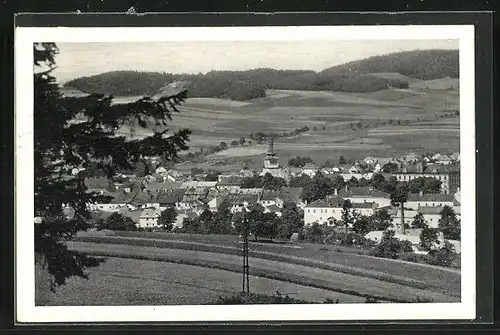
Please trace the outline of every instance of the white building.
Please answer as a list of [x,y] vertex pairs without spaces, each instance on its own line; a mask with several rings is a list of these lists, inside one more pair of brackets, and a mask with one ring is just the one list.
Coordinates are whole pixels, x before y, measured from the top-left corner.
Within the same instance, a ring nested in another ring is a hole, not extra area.
[[338,195],[343,198],[351,201],[351,203],[376,203],[378,207],[385,207],[391,205],[390,194],[378,190],[371,187],[356,187],[348,188],[338,191]]
[[434,207],[430,207],[424,206],[418,208],[418,213],[422,214],[427,224],[430,228],[438,228],[440,217],[441,219],[441,212],[443,208],[442,206]]
[[371,180],[373,176],[374,173],[370,172],[366,173],[351,172],[347,173],[342,173],[340,174],[346,182],[354,178],[358,179],[359,180],[363,178],[367,180]]
[[405,207],[412,209],[417,211],[419,207],[433,207],[446,206],[453,207],[455,202],[454,195],[448,194],[428,194],[418,193],[416,194],[412,193],[408,195],[408,199],[406,203],[405,202]]
[[307,175],[312,178],[313,177],[314,177],[319,169],[320,168],[316,165],[311,163],[307,163],[301,170],[301,174],[306,175]]
[[144,210],[139,218],[139,227],[142,228],[154,228],[159,226],[158,223],[158,219],[161,214],[161,210],[157,208],[146,208],[148,209],[144,209]]
[[[322,224],[327,223],[333,219],[340,220],[342,215],[344,199],[337,196],[332,196],[325,199],[315,201],[305,206],[304,211],[304,221],[305,225],[309,225],[315,222]],[[377,207],[376,203],[352,203],[352,207],[351,210],[365,216],[370,216],[374,214]]]

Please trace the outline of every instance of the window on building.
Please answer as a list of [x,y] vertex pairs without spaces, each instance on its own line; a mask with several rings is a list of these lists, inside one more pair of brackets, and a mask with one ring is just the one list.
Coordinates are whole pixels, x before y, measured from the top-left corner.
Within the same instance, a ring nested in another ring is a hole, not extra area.
[[316,210],[313,210],[313,213],[316,213]]

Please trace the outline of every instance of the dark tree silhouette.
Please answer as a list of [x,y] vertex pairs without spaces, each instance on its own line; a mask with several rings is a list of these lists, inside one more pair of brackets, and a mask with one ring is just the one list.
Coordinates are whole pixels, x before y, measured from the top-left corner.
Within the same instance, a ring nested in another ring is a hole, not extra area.
[[348,234],[348,230],[349,224],[351,224],[353,220],[352,219],[352,212],[351,214],[352,205],[351,201],[347,199],[343,201],[342,210],[342,222],[344,223],[345,229],[345,233],[346,237]]
[[420,213],[418,213],[414,218],[412,225],[413,228],[422,229],[427,228],[428,226],[427,222],[425,221],[424,216]]
[[399,206],[401,211],[401,225],[402,233],[405,234],[405,230],[404,211],[404,203],[407,201],[409,192],[408,187],[406,184],[401,184],[396,187],[395,191],[391,194],[390,198],[391,200],[391,204],[394,206]]
[[164,210],[163,210],[160,215],[158,219],[158,224],[164,228],[164,229],[169,231],[173,229],[173,224],[175,221],[177,217],[177,213],[174,208],[168,208]]
[[[63,97],[52,71],[55,66],[55,59],[58,49],[54,43],[35,43],[33,47],[34,57],[34,193],[35,217],[41,218],[41,223],[35,224],[35,251],[38,259],[43,259],[52,278],[51,289],[66,283],[67,278],[73,276],[86,277],[85,268],[98,264],[84,254],[68,250],[63,240],[71,239],[79,231],[88,229],[91,223],[87,204],[110,199],[87,191],[82,177],[71,175],[71,170],[76,167],[85,167],[96,161],[98,169],[104,171],[106,176],[111,179],[117,169],[131,169],[139,161],[145,161],[144,156],[159,156],[166,160],[176,159],[179,151],[187,149],[189,130],[181,130],[167,138],[163,130],[143,139],[128,140],[122,136],[116,136],[116,129],[122,125],[135,123],[140,127],[146,127],[149,121],[166,126],[171,117],[172,112],[177,111],[176,105],[182,102],[186,95],[186,90],[167,96],[160,90],[157,98],[145,97],[127,104],[113,104],[113,97],[95,94],[79,98]],[[64,215],[63,206],[72,208],[73,215]]]

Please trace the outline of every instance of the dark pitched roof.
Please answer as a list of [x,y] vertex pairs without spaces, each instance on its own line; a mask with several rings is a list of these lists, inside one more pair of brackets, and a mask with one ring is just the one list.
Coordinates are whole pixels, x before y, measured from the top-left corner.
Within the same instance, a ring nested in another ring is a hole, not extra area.
[[229,204],[233,205],[240,204],[244,202],[252,203],[256,203],[258,200],[258,195],[256,194],[230,194],[226,197],[226,202],[227,200]]
[[367,202],[365,203],[352,203],[352,208],[373,208],[375,207],[375,203],[371,202]]
[[84,182],[85,186],[89,189],[105,189],[111,192],[115,191],[116,189],[114,184],[111,180],[106,177],[88,177],[90,178],[85,178]]
[[175,204],[176,202],[180,202],[183,198],[185,191],[184,189],[168,189],[170,190],[165,190],[159,193],[157,201],[161,204]]
[[110,200],[110,203],[118,204],[123,203],[128,204],[126,203],[130,203],[133,199],[135,195],[135,192],[126,193],[122,191],[118,190],[118,191],[112,193],[111,196],[114,198]]
[[449,202],[453,202],[454,200],[454,195],[450,194],[426,194],[420,195],[417,193],[412,193],[408,195],[408,201],[428,201]]
[[135,192],[135,194],[132,200],[131,201],[132,204],[137,205],[142,205],[146,203],[158,202],[157,201],[158,194],[152,192],[142,191],[137,191],[139,192]]
[[317,208],[335,208],[342,207],[344,199],[343,199],[339,197],[328,197],[330,198],[317,200],[307,205],[306,207]]
[[229,176],[231,177],[227,177],[221,178],[221,180],[217,182],[217,186],[241,186],[243,183],[243,178],[239,176]]
[[284,201],[285,202],[296,202],[300,201],[303,193],[303,188],[301,187],[284,187],[280,189],[278,197]]
[[338,192],[339,197],[369,197],[384,198],[388,199],[390,198],[390,194],[370,187],[352,187],[347,190],[343,189]]
[[276,199],[277,196],[278,198],[279,193],[278,191],[268,190],[263,190],[260,200],[272,200]]
[[442,206],[419,206],[417,210],[417,212],[421,213],[422,214],[440,214],[443,208]]

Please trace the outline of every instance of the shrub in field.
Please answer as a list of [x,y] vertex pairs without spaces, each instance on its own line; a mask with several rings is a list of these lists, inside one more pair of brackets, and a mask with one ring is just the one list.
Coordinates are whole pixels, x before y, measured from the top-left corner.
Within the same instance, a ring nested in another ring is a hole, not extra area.
[[99,221],[99,225],[98,229],[101,230],[103,229],[116,230],[133,231],[137,229],[135,222],[131,218],[127,217],[122,214],[118,213],[114,213],[104,220]]
[[420,245],[424,250],[429,251],[433,249],[435,245],[440,243],[438,237],[438,229],[434,228],[432,228],[424,227],[421,232],[420,237]]
[[444,238],[454,240],[461,240],[460,229],[460,222],[457,218],[453,208],[448,206],[444,206],[441,212],[441,217],[439,220],[439,224],[438,226],[442,233],[443,231]]
[[447,267],[451,267],[455,259],[458,255],[455,253],[453,245],[446,240],[442,248],[435,250],[431,250],[428,255],[431,256],[431,264],[436,265]]
[[402,241],[394,237],[395,232],[391,230],[385,231],[381,241],[375,248],[371,250],[370,254],[373,256],[385,258],[396,259],[400,257],[403,252],[410,252],[413,250],[410,241]]
[[284,295],[277,292],[277,294],[272,296],[268,295],[249,293],[242,293],[236,294],[232,296],[226,297],[222,296],[217,300],[215,304],[224,305],[254,304],[307,304],[307,301],[300,300],[292,298],[287,295]]

